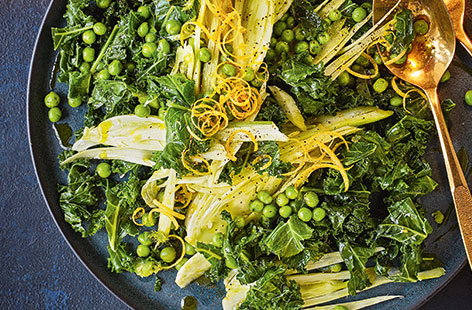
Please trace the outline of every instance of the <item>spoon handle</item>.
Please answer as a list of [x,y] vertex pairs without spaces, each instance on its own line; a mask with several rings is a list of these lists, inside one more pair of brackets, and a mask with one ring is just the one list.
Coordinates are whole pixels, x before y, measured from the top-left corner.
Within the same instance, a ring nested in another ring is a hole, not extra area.
[[460,228],[468,259],[472,267],[472,197],[469,188],[452,143],[450,136],[442,111],[436,88],[424,89],[429,98],[442,150],[447,173]]
[[457,38],[472,57],[472,41],[469,37],[465,32],[463,28],[459,29],[456,29],[456,36]]

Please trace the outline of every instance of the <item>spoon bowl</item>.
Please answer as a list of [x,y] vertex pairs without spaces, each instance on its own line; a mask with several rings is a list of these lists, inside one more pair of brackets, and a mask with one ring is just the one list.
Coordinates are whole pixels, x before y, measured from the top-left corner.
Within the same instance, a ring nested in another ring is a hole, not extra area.
[[380,21],[383,16],[400,2],[399,7],[410,9],[415,17],[424,19],[429,25],[428,33],[416,37],[413,43],[411,52],[407,55],[407,59],[402,65],[388,64],[387,68],[396,76],[422,89],[428,97],[432,113],[437,129],[449,182],[458,220],[462,238],[470,265],[472,266],[472,197],[463,172],[457,157],[442,111],[437,91],[439,82],[453,59],[456,45],[454,29],[447,9],[443,1],[439,0],[373,0],[373,16],[374,22]]
[[[443,2],[439,0],[413,0],[415,1],[401,0],[400,7],[411,9],[415,16],[425,20],[429,25],[429,30],[427,34],[422,36],[417,36],[413,43],[413,47],[404,65],[399,66],[394,64],[388,65],[388,69],[394,74],[400,78],[423,89],[432,88],[436,88],[451,62],[454,55],[456,46],[453,26],[449,17],[448,12]],[[374,0],[374,23],[380,20],[399,0]]]
[[466,6],[465,5],[465,0],[443,0],[449,12],[453,25],[456,35],[456,37],[470,54],[472,55],[472,41],[466,33],[464,29],[464,18]]

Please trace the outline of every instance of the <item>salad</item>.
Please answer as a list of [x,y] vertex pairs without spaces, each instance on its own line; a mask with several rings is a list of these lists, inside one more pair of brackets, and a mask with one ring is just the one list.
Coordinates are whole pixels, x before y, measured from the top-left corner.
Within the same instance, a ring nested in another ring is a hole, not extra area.
[[[429,163],[423,158],[434,129],[425,95],[419,89],[392,76],[383,64],[405,64],[414,39],[428,33],[429,22],[400,7],[393,8],[377,25],[372,23],[372,3],[347,0],[95,0],[68,0],[63,28],[52,28],[52,39],[58,54],[54,79],[68,86],[67,100],[71,113],[82,116],[84,126],[74,133],[75,142],[59,156],[60,165],[68,174],[68,183],[59,186],[60,204],[66,220],[84,239],[104,229],[108,236],[108,266],[112,272],[131,272],[140,277],[155,277],[157,291],[161,286],[159,272],[176,268],[175,282],[183,288],[198,279],[224,282],[227,294],[222,303],[223,309],[360,309],[403,296],[385,296],[340,303],[335,300],[390,282],[413,282],[440,277],[445,271],[438,260],[422,251],[422,245],[433,229],[424,214],[434,211],[421,205],[419,199],[437,188]],[[59,95],[52,90],[45,98],[51,123],[62,119]],[[443,105],[450,109],[454,104],[447,100]]]

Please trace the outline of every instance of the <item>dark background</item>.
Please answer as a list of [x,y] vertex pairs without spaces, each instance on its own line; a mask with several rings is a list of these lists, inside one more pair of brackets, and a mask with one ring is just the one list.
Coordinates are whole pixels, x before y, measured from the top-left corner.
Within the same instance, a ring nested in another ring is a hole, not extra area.
[[[73,254],[55,225],[40,192],[33,169],[28,144],[26,121],[26,92],[30,60],[35,40],[42,19],[50,0],[0,0],[0,168],[2,172],[0,176],[0,309],[126,309],[126,306],[117,299],[93,277]],[[445,309],[472,309],[472,273],[467,265],[450,284],[421,308],[422,310]]]

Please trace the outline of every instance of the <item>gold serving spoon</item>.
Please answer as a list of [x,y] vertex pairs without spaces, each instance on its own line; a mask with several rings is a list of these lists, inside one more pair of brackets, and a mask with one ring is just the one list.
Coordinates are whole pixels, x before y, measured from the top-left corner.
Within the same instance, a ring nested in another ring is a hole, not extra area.
[[465,0],[444,0],[444,4],[445,3],[450,15],[452,21],[453,27],[455,31],[456,37],[470,54],[472,55],[472,41],[466,33],[463,26],[464,22],[465,8]]
[[[439,82],[453,59],[456,43],[453,27],[446,7],[443,1],[433,0],[401,0],[400,7],[410,8],[415,16],[420,16],[429,23],[430,29],[428,33],[415,39],[412,50],[408,55],[407,61],[401,67],[393,64],[386,66],[394,75],[424,90],[429,99],[430,105],[437,129],[455,207],[462,236],[469,262],[472,267],[472,198],[463,172],[460,165],[449,134],[442,111],[437,91]],[[374,0],[373,9],[374,22],[379,21],[399,1],[395,0]]]

